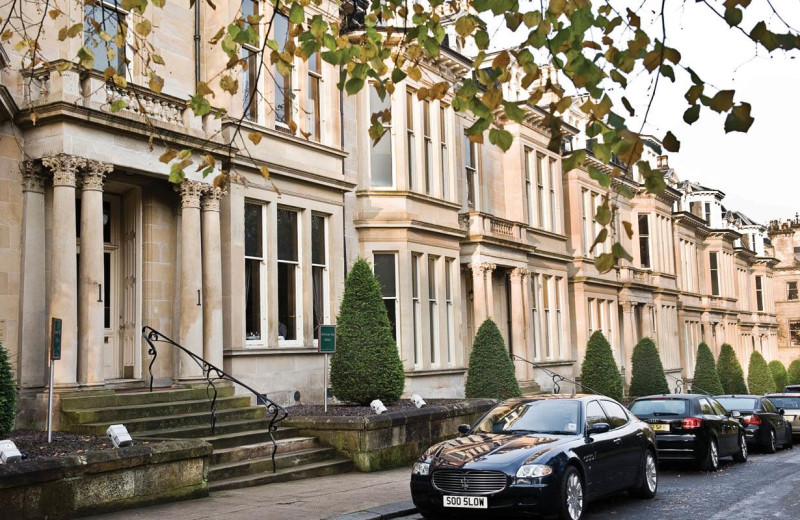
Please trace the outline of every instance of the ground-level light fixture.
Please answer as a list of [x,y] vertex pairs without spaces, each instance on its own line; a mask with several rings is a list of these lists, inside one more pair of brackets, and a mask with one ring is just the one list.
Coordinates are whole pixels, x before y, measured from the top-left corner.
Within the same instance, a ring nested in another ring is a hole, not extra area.
[[10,440],[0,440],[0,460],[3,464],[7,464],[19,462],[22,458],[21,454],[14,443]]
[[387,411],[387,409],[385,405],[380,400],[376,399],[376,400],[371,401],[370,406],[373,412],[374,413],[379,415]]
[[417,394],[413,394],[410,399],[413,404],[418,408],[422,408],[423,407],[427,404],[421,396]]
[[131,446],[133,441],[126,428],[121,424],[109,426],[106,433],[113,444],[115,448]]

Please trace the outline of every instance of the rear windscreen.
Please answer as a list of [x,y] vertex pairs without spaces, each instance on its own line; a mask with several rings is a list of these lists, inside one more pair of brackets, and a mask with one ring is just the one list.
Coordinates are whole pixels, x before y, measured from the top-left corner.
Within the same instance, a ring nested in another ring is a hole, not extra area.
[[651,415],[658,416],[683,415],[687,414],[687,409],[688,401],[683,399],[653,399],[649,400],[640,400],[635,402],[631,405],[630,410],[635,416],[644,416]]
[[758,400],[753,398],[743,398],[721,397],[716,399],[727,411],[754,411],[758,406]]
[[767,397],[775,406],[779,408],[790,409],[800,409],[800,397]]

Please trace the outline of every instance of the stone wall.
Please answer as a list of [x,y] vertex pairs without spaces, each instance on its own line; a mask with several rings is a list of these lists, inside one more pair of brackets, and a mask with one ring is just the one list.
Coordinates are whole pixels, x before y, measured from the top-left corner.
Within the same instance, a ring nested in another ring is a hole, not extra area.
[[2,518],[49,519],[68,518],[115,511],[164,502],[208,496],[208,463],[212,450],[211,445],[199,440],[180,440],[147,445],[138,445],[126,448],[87,453],[80,456],[32,461],[0,467],[0,509]]

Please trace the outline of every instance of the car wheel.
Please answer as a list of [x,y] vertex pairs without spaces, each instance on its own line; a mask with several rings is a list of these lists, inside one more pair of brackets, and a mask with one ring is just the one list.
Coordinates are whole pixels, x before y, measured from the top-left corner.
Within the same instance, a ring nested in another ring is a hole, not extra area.
[[791,428],[791,426],[787,425],[786,440],[785,448],[791,450],[793,449],[793,434]]
[[658,470],[656,460],[652,451],[648,449],[645,453],[642,463],[642,475],[638,486],[631,490],[631,494],[638,497],[649,499],[654,498],[656,494],[658,485]]
[[770,429],[768,433],[768,442],[765,448],[766,452],[771,454],[776,452],[777,448],[776,435],[774,430]]
[[563,520],[581,520],[586,502],[583,482],[579,473],[576,468],[568,466],[565,471],[562,481],[560,518]]
[[719,456],[718,445],[716,439],[712,438],[709,443],[706,456],[701,462],[701,469],[708,471],[716,471],[719,466]]
[[748,455],[748,449],[746,441],[744,434],[740,434],[739,441],[739,450],[733,456],[733,460],[736,462],[743,463],[747,461]]

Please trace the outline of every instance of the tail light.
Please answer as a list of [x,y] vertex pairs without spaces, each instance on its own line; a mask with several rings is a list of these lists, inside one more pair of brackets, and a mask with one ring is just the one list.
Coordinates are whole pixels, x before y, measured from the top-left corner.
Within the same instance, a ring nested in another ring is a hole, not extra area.
[[743,417],[743,419],[744,423],[748,425],[759,426],[763,423],[758,415],[751,415]]
[[682,423],[682,427],[684,430],[701,428],[702,423],[702,419],[695,417],[688,417],[683,419]]

